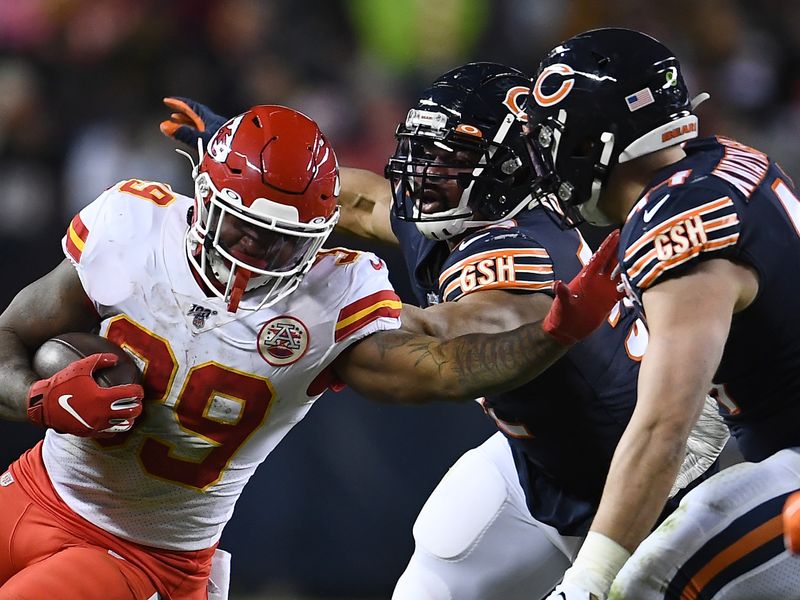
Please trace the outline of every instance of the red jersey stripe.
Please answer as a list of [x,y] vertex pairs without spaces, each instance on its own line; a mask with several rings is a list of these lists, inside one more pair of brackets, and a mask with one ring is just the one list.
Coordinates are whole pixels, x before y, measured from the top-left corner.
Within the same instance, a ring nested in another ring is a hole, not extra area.
[[66,236],[66,248],[70,256],[75,262],[79,262],[89,233],[88,229],[82,221],[79,214],[76,214],[69,225]]
[[398,297],[397,301],[391,300],[385,300],[375,304],[361,313],[357,319],[350,321],[343,321],[336,326],[335,335],[335,342],[338,342],[346,338],[355,332],[365,327],[374,321],[381,317],[394,318],[399,318],[401,312],[402,304]]

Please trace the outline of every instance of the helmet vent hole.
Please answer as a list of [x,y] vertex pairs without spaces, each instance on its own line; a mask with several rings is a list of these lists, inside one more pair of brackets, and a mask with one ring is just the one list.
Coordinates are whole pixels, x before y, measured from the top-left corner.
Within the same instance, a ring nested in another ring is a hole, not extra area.
[[239,175],[242,173],[242,169],[238,168],[230,167],[231,174],[232,173],[238,175]]
[[257,115],[252,118],[252,121],[253,123],[256,127],[261,128],[262,128],[262,124],[260,119],[258,115]]

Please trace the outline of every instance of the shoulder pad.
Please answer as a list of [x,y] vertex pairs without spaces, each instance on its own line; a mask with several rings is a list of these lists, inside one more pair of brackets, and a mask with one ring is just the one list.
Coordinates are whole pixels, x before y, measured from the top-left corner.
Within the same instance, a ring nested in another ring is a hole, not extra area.
[[342,248],[321,250],[316,261],[327,286],[337,281],[341,282],[339,306],[334,332],[334,342],[341,342],[346,340],[350,343],[379,330],[395,329],[399,327],[402,302],[395,292],[388,276],[388,270],[384,261],[371,252],[363,252]]
[[102,244],[101,237],[119,244],[131,240],[152,227],[154,209],[171,205],[178,197],[167,184],[131,179],[119,183],[109,188],[95,200],[79,212],[71,221],[64,239],[64,251],[74,263],[81,263],[85,253],[91,251],[92,247]]
[[682,185],[661,189],[652,194],[646,202],[636,207],[623,228],[621,240],[622,265],[628,282],[637,289],[644,290],[669,273],[671,277],[682,272],[695,261],[732,255],[739,238],[740,224],[734,202],[722,185],[698,185],[698,181]]
[[479,231],[465,238],[455,247],[445,263],[439,279],[440,295],[443,301],[455,301],[465,295],[479,290],[502,289],[534,292],[551,290],[554,278],[552,261],[546,249],[531,237],[515,227],[490,227]]
[[164,218],[175,212],[163,210],[177,201],[187,210],[191,202],[189,198],[175,194],[164,184],[134,180],[128,180],[111,187],[78,213],[72,220],[62,241],[63,252],[75,265],[84,287],[90,298],[97,303],[110,305],[128,293],[135,275],[146,262],[148,256],[155,252]]

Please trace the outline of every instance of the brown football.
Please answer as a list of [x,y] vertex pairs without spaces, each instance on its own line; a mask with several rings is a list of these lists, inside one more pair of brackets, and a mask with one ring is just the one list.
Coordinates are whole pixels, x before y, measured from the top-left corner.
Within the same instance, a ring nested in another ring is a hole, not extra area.
[[107,339],[98,335],[81,332],[72,332],[58,335],[44,342],[36,352],[33,358],[33,368],[38,375],[44,378],[48,378],[73,362],[87,356],[98,353],[111,353],[117,355],[119,359],[116,365],[95,371],[95,378],[100,385],[104,387],[141,382],[141,374],[134,360],[121,348]]

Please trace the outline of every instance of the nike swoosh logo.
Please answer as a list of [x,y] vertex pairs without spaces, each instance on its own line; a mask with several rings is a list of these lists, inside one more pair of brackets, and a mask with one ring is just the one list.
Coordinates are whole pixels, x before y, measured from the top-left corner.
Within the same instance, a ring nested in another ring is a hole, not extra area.
[[74,396],[71,394],[66,394],[58,397],[58,403],[61,407],[78,421],[82,424],[89,429],[93,429],[77,412],[69,403],[69,400]]
[[458,251],[462,251],[468,247],[472,243],[489,235],[491,232],[487,232],[480,235],[475,236],[466,240],[462,241],[458,247]]
[[657,203],[650,209],[644,211],[643,216],[643,221],[648,222],[652,219],[653,215],[657,212],[666,201],[669,198],[670,194],[668,193]]

